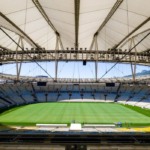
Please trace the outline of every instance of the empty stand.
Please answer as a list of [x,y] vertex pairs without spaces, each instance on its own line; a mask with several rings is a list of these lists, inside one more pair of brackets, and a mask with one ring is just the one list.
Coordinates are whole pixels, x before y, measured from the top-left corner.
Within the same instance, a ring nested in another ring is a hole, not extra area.
[[81,102],[116,102],[125,104],[134,105],[144,108],[150,108],[150,94],[149,89],[150,87],[147,85],[139,85],[141,86],[134,84],[119,84],[117,83],[113,86],[105,86],[107,85],[103,83],[81,84],[72,84],[67,83],[63,84],[59,83],[53,83],[49,82],[44,86],[37,85],[37,83],[35,82],[21,83],[14,84],[12,81],[12,83],[5,84],[7,83],[0,84],[0,108],[8,108],[6,107],[21,105],[33,103],[44,102],[68,101],[72,102],[76,101]]

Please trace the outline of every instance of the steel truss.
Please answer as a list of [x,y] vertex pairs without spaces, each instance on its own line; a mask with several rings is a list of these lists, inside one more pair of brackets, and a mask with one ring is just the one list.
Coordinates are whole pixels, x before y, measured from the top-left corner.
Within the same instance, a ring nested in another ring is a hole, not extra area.
[[10,63],[15,63],[17,59],[18,62],[23,62],[44,61],[88,61],[114,62],[118,61],[126,63],[136,62],[138,64],[143,64],[150,65],[150,53],[149,51],[141,53],[142,52],[131,52],[119,50],[113,50],[107,51],[95,50],[97,51],[91,50],[53,50],[37,49],[39,48],[29,50],[19,51],[18,49],[17,54],[15,50],[13,51],[8,51],[4,50],[1,46],[0,51],[0,60],[1,64]]

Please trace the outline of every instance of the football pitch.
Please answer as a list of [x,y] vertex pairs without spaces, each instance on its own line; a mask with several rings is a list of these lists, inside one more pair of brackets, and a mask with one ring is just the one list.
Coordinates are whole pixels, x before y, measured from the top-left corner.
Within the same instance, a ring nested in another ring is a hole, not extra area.
[[98,124],[113,124],[118,122],[122,122],[123,124],[144,125],[150,125],[150,117],[149,117],[130,108],[128,108],[122,105],[114,103],[84,103],[62,102],[56,103],[40,103],[27,105],[14,108],[8,110],[0,114],[0,122],[1,124],[14,125],[35,125],[36,123],[47,124],[66,123],[68,124],[74,121],[79,123]]

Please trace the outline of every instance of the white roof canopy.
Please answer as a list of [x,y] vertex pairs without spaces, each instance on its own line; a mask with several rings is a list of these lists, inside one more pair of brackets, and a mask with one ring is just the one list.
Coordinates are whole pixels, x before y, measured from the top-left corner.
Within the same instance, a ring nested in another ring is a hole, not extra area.
[[[132,45],[133,45],[140,41],[144,36],[150,32],[150,0],[0,0],[0,27],[12,38],[17,42],[20,36],[23,38],[25,48],[32,48],[41,47],[50,50],[55,50],[56,46],[57,37],[59,37],[65,50],[68,46],[70,48],[74,47],[78,44],[78,48],[85,48],[89,49],[95,35],[97,36],[98,50],[107,50],[115,47],[116,48],[129,49],[132,41]],[[4,32],[0,31],[0,45],[7,48],[11,50],[15,50],[16,46],[15,44]],[[150,36],[147,36],[136,48],[138,52],[147,51],[150,47]],[[114,6],[118,3],[120,4],[114,9]],[[91,50],[95,50],[94,46]]]

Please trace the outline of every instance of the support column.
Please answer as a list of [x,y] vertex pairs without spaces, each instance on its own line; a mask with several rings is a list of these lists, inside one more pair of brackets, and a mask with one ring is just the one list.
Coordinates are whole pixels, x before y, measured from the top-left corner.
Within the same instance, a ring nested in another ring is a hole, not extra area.
[[[58,45],[59,43],[58,47],[60,45],[61,50],[64,50],[64,47],[61,40],[60,35],[58,35]],[[59,50],[59,49],[58,48],[58,50]]]
[[97,78],[98,74],[98,62],[96,60],[95,65],[95,78],[97,83],[97,79],[98,77]]
[[136,63],[134,64],[133,65],[131,61],[131,64],[132,76],[134,83],[136,80]]
[[[19,81],[20,74],[21,70],[22,62],[19,63],[18,60],[18,51],[19,45],[21,42],[21,47],[24,47],[23,42],[21,37],[19,37],[18,44],[16,48],[16,69],[17,77],[17,81]],[[23,54],[22,57],[23,59]]]
[[90,50],[89,48],[90,52],[93,48],[95,41],[95,37],[94,35],[92,42],[90,46]]
[[57,83],[58,73],[58,63],[59,65],[58,60],[58,53],[57,52],[59,49],[64,50],[64,48],[59,34],[57,33],[56,37],[56,41],[55,52],[55,80]]
[[97,38],[97,34],[95,37],[95,45],[96,55],[95,68],[95,79],[97,83],[98,73],[98,47]]
[[58,70],[58,65],[57,56],[58,58],[57,54],[57,50],[59,50],[59,36],[57,34],[56,40],[55,53],[55,80],[57,83]]
[[57,81],[58,73],[58,61],[55,61],[55,81]]
[[[19,67],[19,72],[18,70],[19,76],[20,76],[22,65],[23,57],[23,53],[21,56],[21,59]],[[24,50],[24,46],[23,39],[24,38],[20,37],[21,38],[20,43],[21,41],[21,46]]]
[[[131,62],[131,68],[133,81],[134,83],[136,80],[136,66],[137,54],[137,50],[135,46],[135,57],[134,62]],[[132,43],[134,47],[135,45],[134,39],[131,39],[131,43],[130,48],[132,45]]]

